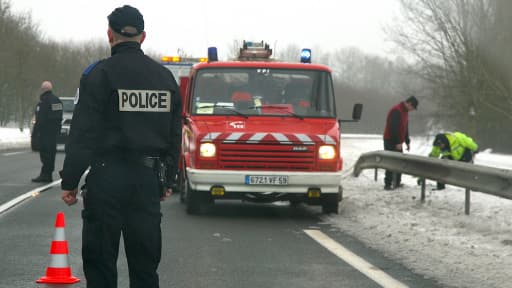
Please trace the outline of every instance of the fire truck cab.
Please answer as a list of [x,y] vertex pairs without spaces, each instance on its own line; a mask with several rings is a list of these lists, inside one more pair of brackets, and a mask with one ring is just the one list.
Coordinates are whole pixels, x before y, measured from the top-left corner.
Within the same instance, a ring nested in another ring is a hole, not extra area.
[[288,201],[292,204],[304,203],[321,206],[324,213],[338,213],[338,207],[342,197],[341,174],[343,163],[340,153],[340,121],[359,121],[362,109],[362,104],[355,104],[351,120],[338,120],[331,71],[328,67],[310,63],[310,50],[303,50],[301,63],[278,62],[270,58],[272,51],[264,42],[244,42],[239,58],[232,61],[217,61],[216,48],[209,48],[209,61],[194,65],[188,76],[180,78],[180,87],[183,99],[183,114],[182,147],[178,185],[181,201],[185,203],[188,214],[200,212],[201,205],[227,199],[235,199],[258,202]]

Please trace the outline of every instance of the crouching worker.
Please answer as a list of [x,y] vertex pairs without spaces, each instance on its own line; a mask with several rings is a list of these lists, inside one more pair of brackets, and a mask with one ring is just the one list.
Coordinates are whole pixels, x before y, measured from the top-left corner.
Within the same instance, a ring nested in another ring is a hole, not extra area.
[[[478,152],[478,146],[476,142],[470,137],[460,132],[455,132],[451,133],[447,132],[448,133],[443,133],[437,134],[434,140],[432,149],[430,153],[429,152],[429,157],[439,158],[465,162],[469,163],[473,163],[473,159],[474,155]],[[437,189],[441,190],[445,188],[445,184],[438,182],[437,185]],[[423,179],[419,179],[417,184],[420,184]]]

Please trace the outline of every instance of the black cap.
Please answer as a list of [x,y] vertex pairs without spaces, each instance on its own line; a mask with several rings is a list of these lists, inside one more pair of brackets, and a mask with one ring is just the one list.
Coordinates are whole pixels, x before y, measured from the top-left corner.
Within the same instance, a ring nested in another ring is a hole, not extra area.
[[413,109],[417,109],[418,103],[419,105],[418,99],[414,96],[409,96],[411,97],[407,98],[405,102],[407,102],[411,103],[411,105],[415,108]]
[[[144,20],[142,15],[139,10],[133,7],[128,5],[123,6],[115,9],[108,17],[109,25],[111,29],[120,34],[127,37],[133,37],[141,34],[144,30]],[[135,28],[135,32],[133,29],[126,27],[131,27]]]

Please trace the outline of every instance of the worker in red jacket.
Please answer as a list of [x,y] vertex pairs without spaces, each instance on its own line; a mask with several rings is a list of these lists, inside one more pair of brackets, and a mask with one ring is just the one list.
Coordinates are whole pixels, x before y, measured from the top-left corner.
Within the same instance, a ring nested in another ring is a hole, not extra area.
[[[410,97],[394,106],[389,110],[386,121],[386,124],[383,137],[384,143],[384,150],[388,151],[403,152],[403,143],[405,143],[408,152],[410,149],[410,141],[408,129],[408,112],[416,110],[418,105],[418,99],[414,96],[410,96]],[[384,190],[391,190],[400,186],[401,178],[401,174],[386,170],[384,181],[385,183]]]

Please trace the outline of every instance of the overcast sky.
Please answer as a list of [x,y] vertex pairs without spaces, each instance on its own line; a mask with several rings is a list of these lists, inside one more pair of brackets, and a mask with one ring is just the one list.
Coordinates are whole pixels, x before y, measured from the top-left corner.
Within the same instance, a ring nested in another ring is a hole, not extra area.
[[234,40],[242,40],[265,41],[278,51],[289,44],[296,44],[300,47],[317,48],[327,51],[350,46],[356,46],[369,53],[384,55],[391,49],[391,44],[387,42],[381,26],[388,24],[399,11],[397,0],[319,0],[315,1],[295,0],[255,0],[249,1],[215,0],[156,1],[144,0],[120,1],[116,0],[9,0],[15,13],[30,12],[34,21],[38,24],[45,36],[60,41],[78,41],[94,39],[106,40],[107,15],[117,7],[128,4],[138,8],[144,16],[147,35],[143,48],[163,54],[175,55],[178,48],[182,48],[188,53],[198,57],[205,56],[208,46],[216,46],[220,49],[227,49]]

